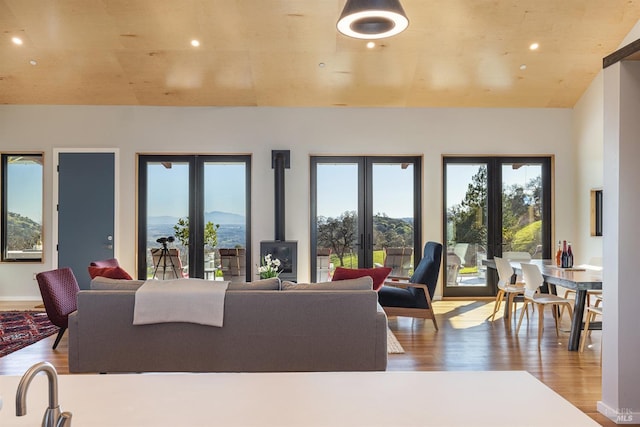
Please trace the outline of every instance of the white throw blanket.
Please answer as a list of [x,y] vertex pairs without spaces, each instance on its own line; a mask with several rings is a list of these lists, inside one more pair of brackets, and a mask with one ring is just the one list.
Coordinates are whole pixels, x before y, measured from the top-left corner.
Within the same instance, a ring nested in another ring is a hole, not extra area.
[[134,316],[133,325],[173,322],[186,322],[221,327],[223,326],[224,310],[224,298],[229,282],[225,281],[209,281],[202,279],[178,279],[174,280],[147,280],[136,292],[135,297]]

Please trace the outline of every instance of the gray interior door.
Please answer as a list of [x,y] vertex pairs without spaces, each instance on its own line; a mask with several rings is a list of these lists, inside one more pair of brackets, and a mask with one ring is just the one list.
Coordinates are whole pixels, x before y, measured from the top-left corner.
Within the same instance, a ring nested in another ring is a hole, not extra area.
[[71,267],[77,279],[81,289],[88,289],[90,281],[87,267],[91,261],[112,258],[114,254],[114,165],[115,157],[114,153],[59,153],[59,165],[58,236],[58,267]]

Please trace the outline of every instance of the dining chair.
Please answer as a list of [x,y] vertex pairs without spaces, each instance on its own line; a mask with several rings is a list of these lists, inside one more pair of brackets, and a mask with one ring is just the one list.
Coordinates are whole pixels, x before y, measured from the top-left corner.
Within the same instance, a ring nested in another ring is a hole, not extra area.
[[[601,304],[603,300],[601,295],[594,297],[595,301],[594,305],[587,306],[586,311],[586,315],[583,332],[579,349],[580,352],[583,352],[584,350],[586,340],[590,337],[591,333],[590,327],[591,321],[592,323],[597,316],[602,316],[603,312],[603,308]],[[601,353],[602,351],[602,343],[601,345]]]
[[507,259],[502,257],[494,257],[499,280],[497,284],[498,290],[491,319],[493,321],[505,296],[507,297],[507,304],[513,308],[511,312],[515,313],[516,309],[516,305],[515,296],[524,294],[524,284],[520,282],[512,284],[511,280],[514,274],[514,270]]
[[[597,270],[602,272],[602,258],[598,257],[595,257],[590,259],[588,264],[583,264],[575,266],[574,269]],[[588,308],[591,304],[592,297],[595,297],[597,302],[597,298],[602,295],[602,290],[587,290],[586,304]],[[566,289],[564,293],[564,298],[575,297],[576,290],[570,289]],[[560,314],[560,318],[562,319],[564,312],[564,306]],[[599,305],[594,303],[594,307],[595,306]]]
[[570,300],[552,294],[540,293],[539,290],[544,283],[544,279],[539,269],[536,265],[522,262],[521,265],[524,283],[524,306],[521,313],[516,331],[516,336],[519,332],[524,314],[529,304],[535,305],[538,309],[538,348],[540,346],[544,325],[544,306],[551,306],[555,322],[557,336],[559,336],[559,317],[557,309],[561,306],[566,306],[571,316],[573,312]]

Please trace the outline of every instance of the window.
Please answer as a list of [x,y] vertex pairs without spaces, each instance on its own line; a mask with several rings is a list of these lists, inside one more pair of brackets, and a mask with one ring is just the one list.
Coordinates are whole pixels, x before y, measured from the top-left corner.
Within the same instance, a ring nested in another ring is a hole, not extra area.
[[2,183],[2,261],[42,261],[43,174],[43,156],[39,154],[2,154],[1,159]]
[[392,267],[392,275],[407,276],[413,272],[413,266],[419,262],[422,253],[421,230],[421,204],[422,158],[412,156],[377,156],[347,157],[313,156],[311,160],[311,262],[312,280],[319,282],[329,280],[336,267],[359,268],[381,265]]
[[139,159],[138,274],[140,279],[154,278],[195,277],[210,280],[244,281],[251,265],[247,249],[250,241],[250,157],[226,155],[141,155]]
[[494,277],[486,275],[487,271],[483,261],[510,252],[508,256],[529,259],[547,259],[551,257],[551,157],[444,157],[443,162],[443,212],[445,252],[443,260],[445,283],[443,295],[449,297],[473,297],[495,295]]

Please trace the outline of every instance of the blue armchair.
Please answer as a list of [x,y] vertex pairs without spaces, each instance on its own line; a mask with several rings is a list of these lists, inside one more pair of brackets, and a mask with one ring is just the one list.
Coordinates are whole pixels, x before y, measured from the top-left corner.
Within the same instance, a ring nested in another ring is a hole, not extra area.
[[378,291],[378,301],[388,316],[399,316],[414,317],[432,320],[436,330],[438,330],[437,322],[432,309],[432,299],[436,288],[442,260],[442,244],[434,242],[427,242],[424,248],[424,255],[414,272],[413,276],[406,281],[396,278],[386,282]]

